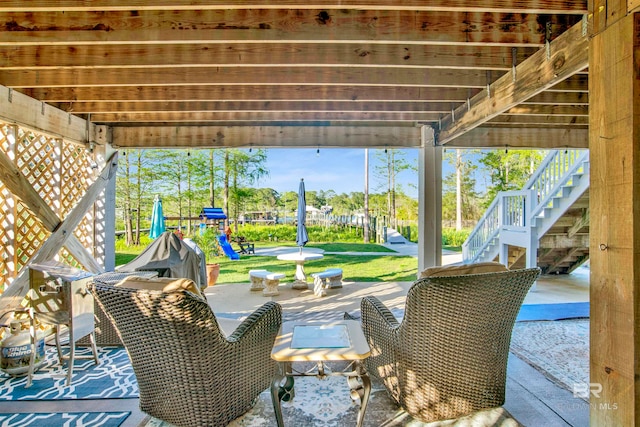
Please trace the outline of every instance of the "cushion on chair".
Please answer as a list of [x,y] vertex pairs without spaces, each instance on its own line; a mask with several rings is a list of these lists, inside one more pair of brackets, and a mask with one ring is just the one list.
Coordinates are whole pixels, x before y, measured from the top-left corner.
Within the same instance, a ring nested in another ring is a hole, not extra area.
[[169,293],[181,290],[185,290],[190,292],[203,299],[205,299],[196,283],[190,279],[182,278],[147,278],[136,276],[129,276],[118,283],[114,286],[143,290],[157,290]]
[[464,265],[442,266],[427,268],[420,273],[420,278],[431,277],[435,277],[454,276],[472,274],[487,273],[508,271],[508,268],[504,265],[498,262],[482,262],[484,263],[479,263]]

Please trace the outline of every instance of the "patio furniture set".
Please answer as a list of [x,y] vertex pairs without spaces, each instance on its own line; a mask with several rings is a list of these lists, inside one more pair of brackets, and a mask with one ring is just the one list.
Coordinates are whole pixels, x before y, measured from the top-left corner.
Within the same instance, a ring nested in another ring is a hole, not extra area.
[[[301,250],[298,252],[292,252],[278,255],[277,260],[294,261],[296,265],[295,280],[292,284],[292,289],[303,290],[308,290],[307,276],[303,266],[307,261],[323,259],[323,254],[314,252],[304,252]],[[278,287],[281,279],[286,276],[281,273],[276,273],[265,270],[252,270],[248,273],[251,284],[250,291],[258,291],[262,290],[264,296],[275,296],[279,295]],[[342,288],[342,283],[343,271],[339,268],[330,268],[320,272],[311,274],[314,280],[313,290],[315,295],[319,297],[323,297],[327,295],[327,289],[333,289]]]
[[[371,376],[383,384],[389,396],[413,418],[425,422],[459,417],[481,410],[504,405],[507,361],[511,333],[522,301],[539,274],[539,269],[509,270],[499,263],[486,263],[476,266],[440,267],[424,271],[407,293],[404,318],[400,321],[375,297],[364,297],[361,302],[361,322],[349,319],[336,322],[282,322],[282,307],[269,300],[226,334],[196,283],[186,279],[128,276],[116,284],[93,280],[87,286],[99,308],[111,321],[129,355],[139,388],[141,411],[177,426],[223,426],[247,412],[264,390],[270,389],[277,425],[284,426],[280,402],[295,398],[294,379],[299,376],[345,375],[353,399],[360,405],[355,425],[362,426],[371,389]],[[297,369],[300,363],[313,364],[313,369]]]
[[[259,270],[249,270],[249,277],[251,284],[250,291],[262,291],[264,296],[275,296],[279,295],[278,287],[281,279],[285,278],[285,274],[272,272],[261,269]],[[342,283],[343,271],[339,268],[330,268],[321,272],[310,274],[314,279],[314,295],[322,297],[327,295],[327,289],[333,289],[342,288]],[[292,285],[292,289],[308,289],[305,275],[304,282],[297,280]],[[305,283],[303,288],[300,284]]]

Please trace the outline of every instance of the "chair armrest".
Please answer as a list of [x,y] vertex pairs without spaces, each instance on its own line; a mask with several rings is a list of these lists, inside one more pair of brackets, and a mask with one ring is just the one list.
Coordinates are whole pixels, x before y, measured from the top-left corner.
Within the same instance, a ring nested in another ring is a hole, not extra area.
[[399,374],[397,352],[401,351],[400,346],[399,333],[401,325],[388,308],[379,300],[375,297],[368,296],[362,299],[361,303],[362,323],[363,332],[371,349],[371,354],[365,361],[365,367],[370,374],[383,382],[387,388],[391,397],[398,403],[400,394],[398,372]]
[[243,321],[227,339],[230,342],[238,342],[243,340],[245,336],[256,334],[261,335],[272,335],[274,342],[282,322],[282,310],[280,305],[272,300],[262,305]]
[[367,296],[362,299],[361,304],[361,310],[364,323],[365,313],[367,313],[367,317],[371,317],[371,319],[376,321],[390,329],[397,328],[400,324],[393,314],[378,298],[371,296]]

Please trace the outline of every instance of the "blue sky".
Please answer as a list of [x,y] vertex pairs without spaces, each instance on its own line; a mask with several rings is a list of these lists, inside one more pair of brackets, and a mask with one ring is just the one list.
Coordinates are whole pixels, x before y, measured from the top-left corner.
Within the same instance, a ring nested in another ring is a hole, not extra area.
[[[321,148],[318,156],[316,148],[293,149],[285,148],[269,148],[267,152],[267,167],[270,171],[270,176],[263,178],[257,183],[257,187],[272,188],[281,193],[288,191],[297,191],[300,179],[304,178],[306,191],[333,190],[338,194],[364,191],[364,149]],[[377,178],[373,168],[379,163],[375,153],[383,150],[369,149],[369,193],[377,193],[385,191],[381,186],[381,182]],[[417,197],[417,172],[405,171],[399,175],[398,180],[404,192],[413,197]],[[417,164],[417,149],[406,149],[405,160]]]

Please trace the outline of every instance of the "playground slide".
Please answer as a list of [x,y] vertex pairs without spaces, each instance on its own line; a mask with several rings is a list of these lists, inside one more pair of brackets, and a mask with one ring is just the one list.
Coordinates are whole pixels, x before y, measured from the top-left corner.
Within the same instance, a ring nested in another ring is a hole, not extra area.
[[225,235],[221,235],[219,236],[218,237],[218,241],[223,251],[229,258],[233,260],[237,260],[240,259],[240,255],[232,248],[230,244],[227,240]]

